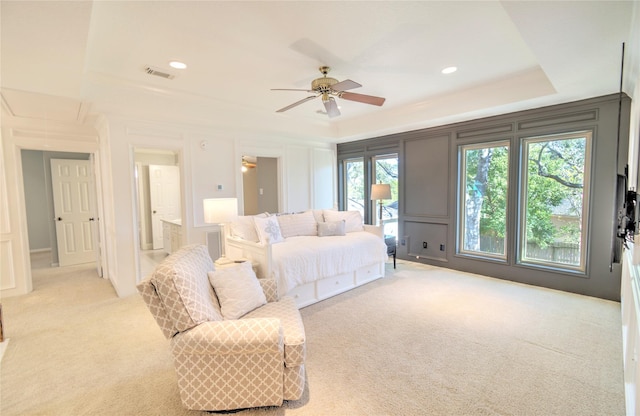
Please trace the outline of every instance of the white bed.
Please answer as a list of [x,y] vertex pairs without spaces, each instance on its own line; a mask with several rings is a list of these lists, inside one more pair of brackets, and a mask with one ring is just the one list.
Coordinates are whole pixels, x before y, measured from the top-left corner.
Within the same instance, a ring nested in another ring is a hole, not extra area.
[[363,225],[364,231],[349,232],[341,236],[294,236],[286,238],[282,242],[267,244],[245,240],[236,236],[227,236],[226,245],[227,255],[233,258],[247,258],[253,263],[259,277],[274,277],[278,283],[278,291],[280,296],[288,295],[294,297],[298,307],[304,307],[384,276],[387,257],[387,249],[383,239],[381,226]]
[[365,231],[360,232],[352,232],[345,236],[335,236],[323,237],[305,236],[289,237],[286,242],[272,245],[272,276],[277,279],[280,295],[285,295],[297,287],[333,276],[337,276],[354,271],[373,264],[384,263],[387,259],[386,244],[375,234]]

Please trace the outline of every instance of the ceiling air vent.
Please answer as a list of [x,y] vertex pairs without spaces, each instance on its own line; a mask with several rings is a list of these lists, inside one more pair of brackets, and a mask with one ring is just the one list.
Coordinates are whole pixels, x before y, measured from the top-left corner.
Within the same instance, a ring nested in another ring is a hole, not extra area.
[[144,69],[147,74],[156,76],[161,77],[167,79],[171,79],[175,78],[175,75],[150,66],[146,66]]

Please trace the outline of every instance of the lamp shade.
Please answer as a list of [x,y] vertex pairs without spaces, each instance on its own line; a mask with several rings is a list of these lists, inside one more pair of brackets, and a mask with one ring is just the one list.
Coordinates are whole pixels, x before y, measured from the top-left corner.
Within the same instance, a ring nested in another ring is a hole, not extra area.
[[238,211],[237,206],[237,198],[212,198],[203,200],[204,220],[206,223],[221,224],[233,221],[237,216]]
[[376,200],[391,199],[391,193],[390,184],[373,184],[371,190],[371,200]]

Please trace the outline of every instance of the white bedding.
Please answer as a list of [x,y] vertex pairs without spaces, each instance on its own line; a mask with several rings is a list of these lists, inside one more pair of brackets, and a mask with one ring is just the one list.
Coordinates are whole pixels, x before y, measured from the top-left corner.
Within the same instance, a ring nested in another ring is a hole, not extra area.
[[283,242],[272,245],[273,273],[278,283],[279,294],[283,295],[296,287],[309,282],[340,274],[352,272],[361,267],[378,262],[383,262],[387,260],[387,249],[385,243],[380,237],[365,231],[348,233],[344,236],[330,236],[326,237],[308,236],[289,237]]

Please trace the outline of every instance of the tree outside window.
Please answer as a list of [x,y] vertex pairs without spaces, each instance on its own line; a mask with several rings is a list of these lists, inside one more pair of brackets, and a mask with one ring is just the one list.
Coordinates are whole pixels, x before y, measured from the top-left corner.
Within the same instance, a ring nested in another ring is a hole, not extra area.
[[[585,249],[588,199],[591,132],[579,132],[575,133],[523,139],[522,150],[518,232],[519,238],[518,262],[527,264],[581,271],[585,269]],[[460,169],[459,253],[506,259],[508,211],[509,146],[507,141],[460,146]]]
[[364,161],[361,157],[357,159],[348,159],[343,162],[344,170],[345,192],[346,210],[355,210],[360,212],[364,219],[365,207],[365,188],[364,165]]
[[566,266],[584,271],[587,210],[588,205],[589,162],[591,133],[583,132],[549,137],[523,139],[521,214],[520,262],[547,263],[556,267]]
[[[374,171],[375,183],[384,184],[389,184],[391,189],[391,200],[382,201],[382,223],[384,226],[384,235],[398,236],[398,157],[396,153],[391,155],[377,156],[374,159]],[[379,201],[375,201],[376,203],[374,221],[375,224],[379,224],[379,209],[378,205]]]
[[499,142],[474,145],[462,146],[460,152],[461,163],[460,188],[460,251],[502,258],[506,257],[505,251],[508,191],[509,161],[509,147],[507,142]]

